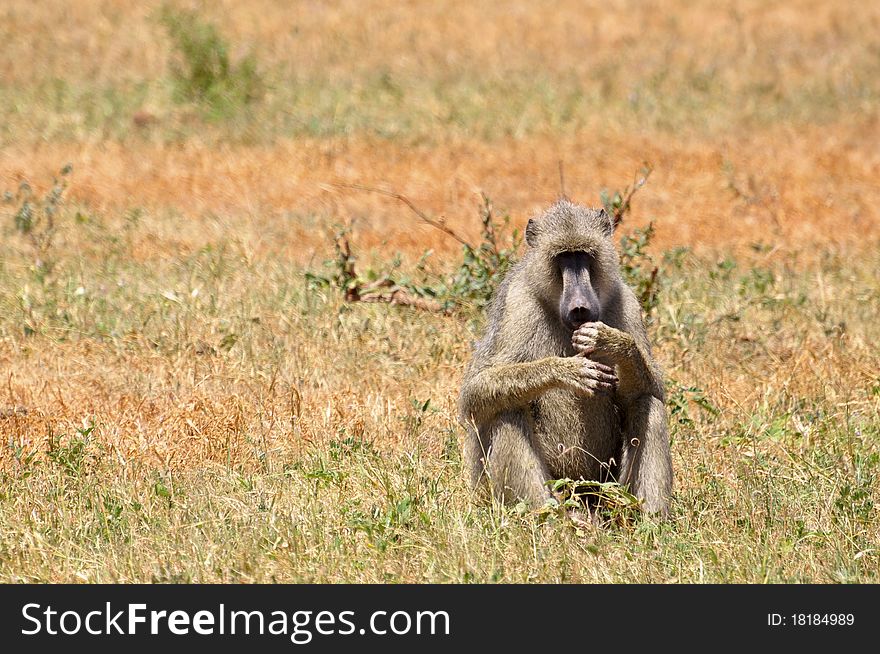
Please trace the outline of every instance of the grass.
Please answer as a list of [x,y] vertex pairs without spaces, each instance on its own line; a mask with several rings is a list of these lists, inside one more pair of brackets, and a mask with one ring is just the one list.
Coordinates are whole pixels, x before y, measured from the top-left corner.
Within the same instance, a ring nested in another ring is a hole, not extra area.
[[304,278],[269,258],[249,260],[236,245],[221,238],[189,257],[174,258],[162,266],[132,266],[130,248],[149,221],[141,221],[111,249],[105,226],[79,224],[84,250],[59,256],[51,279],[35,282],[24,259],[5,255],[0,287],[5,394],[0,577],[8,581],[650,581],[875,581],[878,569],[876,491],[880,459],[880,367],[876,350],[880,309],[876,255],[859,265],[838,258],[798,272],[681,256],[662,270],[662,299],[651,326],[659,356],[666,365],[677,481],[672,517],[666,525],[649,520],[581,535],[554,515],[542,517],[472,501],[460,475],[455,400],[456,379],[480,324],[479,314],[438,315],[379,305],[342,304],[334,292],[308,292]]
[[[860,121],[872,116],[880,98],[880,87],[839,85],[829,80],[808,80],[793,89],[778,90],[775,85],[744,90],[718,81],[705,91],[691,79],[668,80],[663,72],[641,81],[620,82],[613,92],[582,85],[582,80],[515,72],[499,80],[472,73],[441,81],[425,80],[416,74],[396,77],[386,73],[367,73],[363,78],[326,81],[323,77],[286,78],[277,73],[266,101],[259,105],[248,100],[258,82],[255,73],[244,72],[203,92],[192,91],[194,102],[180,105],[168,99],[182,98],[179,81],[68,84],[63,78],[49,78],[35,88],[0,86],[0,104],[8,118],[0,133],[4,143],[19,139],[22,129],[48,134],[55,141],[77,141],[98,130],[118,139],[130,136],[132,117],[144,107],[154,108],[148,125],[134,134],[173,143],[198,131],[217,141],[268,144],[279,138],[322,138],[358,135],[435,144],[451,137],[489,140],[590,129],[636,131],[647,128],[669,134],[732,134],[744,128],[764,128],[788,122],[796,125],[827,124],[845,113]],[[858,63],[857,77],[870,81],[880,75],[880,63]],[[33,111],[35,96],[51,98],[51,112]],[[212,120],[204,128],[198,119],[205,104]],[[744,107],[729,101],[745,94],[755,99]]]
[[[557,3],[551,13],[526,3],[442,3],[416,10],[385,1],[329,3],[314,11],[286,5],[172,3],[212,26],[232,70],[252,55],[263,94],[213,110],[202,100],[176,96],[180,59],[155,7],[123,2],[96,8],[79,2],[5,3],[0,11],[0,112],[0,189],[13,195],[0,209],[0,581],[807,582],[877,582],[880,569],[880,352],[880,200],[876,160],[878,13],[871,3],[678,3],[665,15],[642,3]],[[676,482],[670,521],[624,520],[581,533],[552,513],[536,515],[472,499],[461,476],[455,405],[459,376],[484,317],[466,305],[447,315],[394,306],[344,303],[335,289],[310,285],[305,273],[324,274],[335,230],[348,227],[359,267],[415,275],[424,251],[428,270],[449,277],[460,269],[461,245],[416,221],[398,202],[377,195],[339,190],[335,182],[394,188],[477,244],[482,190],[515,228],[559,193],[558,160],[563,159],[568,194],[598,206],[601,190],[625,187],[645,160],[655,167],[626,220],[628,269],[636,279],[658,266],[649,331],[666,374]],[[16,225],[25,180],[36,217],[52,206],[51,239],[36,239]],[[646,263],[636,231],[654,224]],[[53,180],[71,162],[60,198],[53,195]]]
[[[859,121],[875,116],[880,93],[877,30],[880,14],[870,3],[794,3],[767,8],[761,3],[673,2],[661,12],[644,3],[616,2],[594,6],[572,1],[556,3],[553,12],[538,11],[525,2],[472,6],[459,0],[402,8],[382,0],[365,5],[348,0],[314,11],[307,6],[233,6],[186,2],[166,3],[161,10],[127,2],[103,10],[103,28],[96,33],[88,11],[68,11],[61,49],[45,38],[35,53],[32,35],[50,33],[67,3],[46,2],[38,9],[13,1],[0,14],[0,35],[8,45],[0,55],[0,67],[8,71],[0,88],[0,103],[6,120],[0,130],[1,143],[38,138],[77,141],[101,131],[114,138],[146,137],[174,142],[197,135],[223,141],[270,144],[279,138],[370,136],[442,144],[448,137],[493,139],[591,129],[734,136],[744,129],[832,123],[844,115]],[[146,127],[131,130],[131,117],[140,111],[152,116]],[[210,115],[227,121],[200,120],[206,107]]]

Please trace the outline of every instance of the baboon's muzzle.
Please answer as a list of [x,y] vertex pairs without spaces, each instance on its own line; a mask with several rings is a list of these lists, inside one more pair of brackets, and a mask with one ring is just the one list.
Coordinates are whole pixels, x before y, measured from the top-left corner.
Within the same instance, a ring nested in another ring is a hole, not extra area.
[[585,323],[598,321],[600,317],[599,302],[598,297],[591,284],[588,261],[586,258],[577,257],[567,261],[562,270],[563,289],[560,301],[560,315],[564,324],[573,331]]

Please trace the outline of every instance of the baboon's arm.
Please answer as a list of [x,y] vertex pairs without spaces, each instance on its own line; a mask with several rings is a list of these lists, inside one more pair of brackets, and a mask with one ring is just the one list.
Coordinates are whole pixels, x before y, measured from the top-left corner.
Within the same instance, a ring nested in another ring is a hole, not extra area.
[[503,412],[524,407],[552,388],[565,388],[584,396],[591,396],[598,392],[610,392],[618,382],[613,369],[601,363],[582,357],[548,357],[528,362],[500,364],[484,368],[467,375],[462,385],[460,410],[465,422],[474,422],[479,426]]
[[574,334],[573,343],[577,351],[588,356],[594,356],[617,367],[619,382],[616,394],[624,404],[631,402],[643,395],[649,395],[663,401],[664,391],[659,371],[646,345],[641,343],[630,333],[597,322],[583,324]]
[[548,390],[559,384],[559,376],[554,370],[559,357],[549,357],[529,362],[502,364],[488,367],[474,373],[464,380],[461,389],[461,413],[465,420],[483,424],[498,414],[527,405]]
[[650,513],[667,514],[672,491],[672,466],[665,410],[662,400],[650,395],[642,395],[630,403],[624,414],[624,441],[622,450],[619,482],[630,487],[631,492],[640,499],[645,510]]

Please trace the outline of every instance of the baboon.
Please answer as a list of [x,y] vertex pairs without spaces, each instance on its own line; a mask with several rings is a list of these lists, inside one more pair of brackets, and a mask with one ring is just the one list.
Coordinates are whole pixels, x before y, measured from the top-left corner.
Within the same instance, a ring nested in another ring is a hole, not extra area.
[[671,494],[672,472],[661,370],[652,357],[639,303],[620,275],[619,258],[612,239],[613,225],[607,212],[560,200],[539,217],[529,220],[525,233],[526,249],[521,259],[507,273],[489,305],[487,331],[475,345],[473,357],[464,374],[459,397],[460,420],[468,432],[463,457],[474,487],[488,483],[494,494],[504,501],[524,501],[536,509],[554,497],[547,480],[565,478],[601,481],[615,480],[628,486],[646,512],[666,515]]

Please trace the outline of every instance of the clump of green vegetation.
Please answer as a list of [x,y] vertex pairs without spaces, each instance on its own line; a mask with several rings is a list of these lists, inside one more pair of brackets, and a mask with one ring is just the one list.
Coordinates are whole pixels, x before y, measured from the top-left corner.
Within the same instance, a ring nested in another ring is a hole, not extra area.
[[[648,318],[659,303],[659,268],[647,250],[654,233],[654,226],[652,221],[645,228],[635,229],[631,233],[623,235],[620,240],[620,255],[621,269],[625,282],[634,290],[644,312]],[[612,220],[613,226],[617,229],[631,209],[631,201],[636,192],[645,185],[652,171],[652,167],[645,163],[633,182],[622,191],[610,191],[604,188],[600,193],[601,202]]]
[[[387,270],[368,269],[362,276],[356,271],[355,260],[348,237],[351,230],[339,229],[334,236],[335,258],[323,263],[329,274],[305,273],[311,289],[334,288],[341,291],[346,301],[384,302],[446,313],[482,309],[489,301],[504,275],[515,260],[522,238],[518,230],[510,230],[510,216],[496,217],[491,200],[484,193],[480,210],[481,234],[479,245],[473,245],[441,223],[434,221],[415,209],[422,219],[441,229],[463,244],[462,260],[453,274],[447,277],[429,272],[426,263],[432,251],[425,251],[416,267],[416,275],[412,277],[399,273],[400,259],[395,259]],[[403,200],[413,208],[404,197],[390,194]]]
[[590,510],[599,524],[633,525],[639,518],[639,500],[622,485],[615,481],[591,481],[580,479],[561,478],[547,482],[548,486],[561,501],[560,508],[581,512]]
[[176,100],[183,102],[193,102],[205,107],[211,116],[220,118],[229,116],[262,96],[264,88],[263,79],[258,69],[255,55],[251,52],[235,63],[230,60],[228,43],[221,36],[214,25],[203,20],[196,12],[176,9],[166,4],[161,13],[160,19],[173,43],[177,55],[171,64]]
[[63,195],[68,185],[67,178],[72,171],[72,166],[68,163],[60,170],[49,191],[41,198],[35,196],[28,181],[22,181],[16,193],[7,191],[4,195],[4,202],[15,207],[12,217],[15,230],[28,238],[34,259],[34,269],[41,278],[51,272],[54,262],[51,252],[56,229],[56,217],[63,203]]
[[644,313],[649,316],[659,303],[659,286],[658,277],[659,269],[647,249],[654,234],[654,227],[653,222],[644,228],[637,228],[630,233],[622,236],[620,240],[620,258],[621,272],[625,281],[633,290],[640,303]]
[[475,247],[468,245],[463,246],[463,259],[445,291],[447,306],[468,305],[480,310],[487,304],[509,268],[515,260],[522,238],[518,230],[509,230],[510,217],[506,213],[500,220],[494,216],[491,200],[483,193],[480,215],[482,227],[480,244]]
[[49,448],[47,454],[49,460],[56,464],[67,474],[77,476],[85,471],[88,463],[90,442],[95,425],[76,429],[78,436],[69,438],[66,443],[62,443],[60,439],[53,435],[49,440]]

